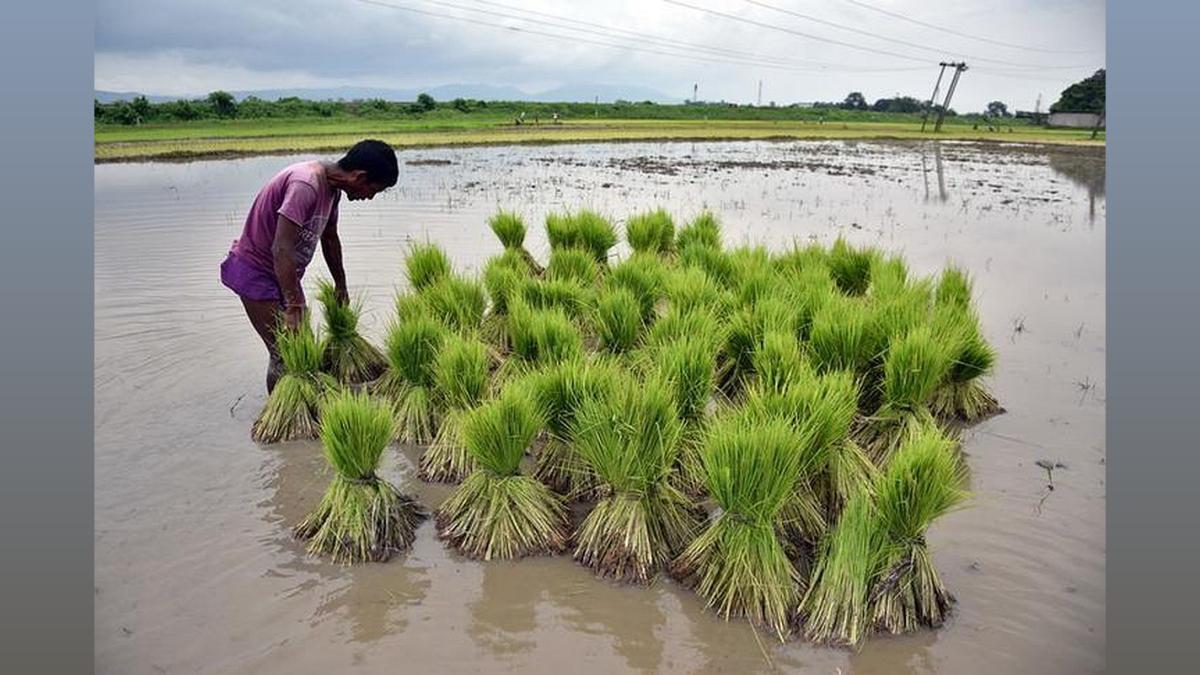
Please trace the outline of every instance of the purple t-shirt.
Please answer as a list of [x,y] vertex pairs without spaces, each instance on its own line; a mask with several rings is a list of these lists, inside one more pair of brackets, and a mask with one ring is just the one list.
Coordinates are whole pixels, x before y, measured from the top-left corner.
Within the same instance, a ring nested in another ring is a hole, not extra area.
[[323,165],[316,160],[289,165],[271,179],[259,192],[248,214],[240,237],[234,241],[228,256],[221,267],[221,277],[224,284],[239,294],[255,300],[282,300],[282,294],[275,276],[272,248],[279,214],[300,226],[295,254],[298,275],[302,277],[315,252],[317,245],[327,226],[336,226],[341,191],[328,185]]

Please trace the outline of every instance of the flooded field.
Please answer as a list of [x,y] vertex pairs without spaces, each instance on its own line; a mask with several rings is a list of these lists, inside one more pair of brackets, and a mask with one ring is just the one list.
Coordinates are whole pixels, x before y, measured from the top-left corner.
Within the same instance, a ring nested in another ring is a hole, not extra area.
[[[971,429],[965,439],[974,495],[968,506],[938,521],[929,533],[935,561],[958,604],[952,620],[940,631],[871,640],[857,653],[793,641],[781,646],[742,622],[726,622],[705,611],[698,597],[663,578],[648,589],[611,586],[565,557],[483,564],[448,553],[426,522],[411,553],[385,564],[345,568],[307,557],[289,530],[320,497],[329,477],[317,442],[260,448],[248,431],[264,399],[265,352],[236,300],[218,281],[218,268],[259,186],[296,156],[172,164],[109,164],[95,169],[95,645],[98,673],[336,673],[352,667],[379,673],[539,672],[818,673],[1091,673],[1105,669],[1105,252],[1104,155],[1100,149],[921,143],[741,142],[478,148],[402,151],[400,184],[369,203],[344,203],[340,220],[349,284],[367,296],[366,334],[378,342],[402,279],[402,246],[412,238],[436,240],[461,268],[476,268],[500,248],[484,221],[498,206],[520,210],[532,226],[527,246],[543,259],[548,248],[540,225],[546,211],[588,204],[617,218],[659,204],[683,219],[708,206],[723,219],[726,243],[761,242],[775,248],[812,237],[828,244],[837,235],[905,253],[914,272],[932,273],[952,259],[975,274],[977,305],[1000,360],[992,386],[1008,412]],[[415,479],[416,447],[388,453],[385,476],[433,507],[449,490]],[[310,293],[326,269],[318,254],[305,281]]]

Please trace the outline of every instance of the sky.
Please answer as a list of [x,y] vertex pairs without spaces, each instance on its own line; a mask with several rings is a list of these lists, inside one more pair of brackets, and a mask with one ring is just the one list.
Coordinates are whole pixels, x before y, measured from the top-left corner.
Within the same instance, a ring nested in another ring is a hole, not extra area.
[[1039,94],[1044,111],[1064,88],[1105,66],[1105,0],[543,0],[97,0],[95,88],[161,95],[205,95],[208,91],[351,86],[417,88],[476,83],[516,87],[531,93],[559,86],[586,86],[593,83],[650,87],[676,99],[690,98],[695,84],[701,99],[755,104],[761,79],[763,104],[842,100],[849,91],[861,91],[868,101],[900,94],[927,100],[938,76],[940,60],[967,62],[951,106],[960,111],[981,111],[989,101],[1001,100],[1011,109],[1034,110]]

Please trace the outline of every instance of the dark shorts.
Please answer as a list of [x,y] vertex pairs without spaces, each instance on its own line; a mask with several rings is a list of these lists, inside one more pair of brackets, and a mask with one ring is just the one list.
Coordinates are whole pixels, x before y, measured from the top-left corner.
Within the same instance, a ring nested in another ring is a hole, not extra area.
[[231,251],[220,266],[220,274],[222,283],[239,295],[249,300],[262,301],[276,301],[282,303],[283,295],[273,272],[265,271],[241,258]]

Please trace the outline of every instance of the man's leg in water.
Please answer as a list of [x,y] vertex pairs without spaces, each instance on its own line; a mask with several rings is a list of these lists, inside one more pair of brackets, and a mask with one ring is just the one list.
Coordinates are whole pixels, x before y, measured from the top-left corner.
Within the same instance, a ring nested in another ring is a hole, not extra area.
[[282,320],[283,315],[278,301],[274,300],[261,301],[249,299],[239,296],[252,325],[267,347],[269,358],[266,382],[268,395],[272,391],[282,372],[282,365],[275,344],[275,329]]

